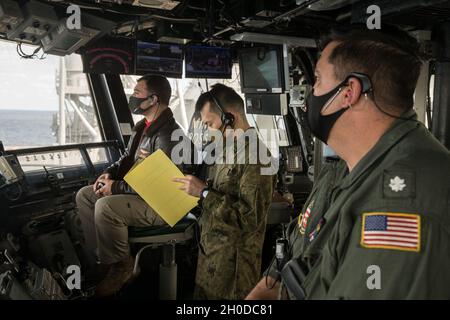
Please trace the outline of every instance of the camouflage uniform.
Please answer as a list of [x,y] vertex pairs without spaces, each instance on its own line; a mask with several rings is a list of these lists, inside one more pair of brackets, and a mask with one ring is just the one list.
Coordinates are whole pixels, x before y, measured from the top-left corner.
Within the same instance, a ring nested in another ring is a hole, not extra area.
[[249,164],[248,155],[246,151],[245,164],[215,164],[211,169],[209,175],[212,180],[210,191],[202,203],[202,214],[200,219],[201,231],[201,247],[199,255],[197,268],[195,298],[200,299],[243,299],[251,290],[258,281],[261,273],[261,256],[266,226],[266,221],[268,209],[271,202],[275,179],[275,175],[261,175],[262,164]]

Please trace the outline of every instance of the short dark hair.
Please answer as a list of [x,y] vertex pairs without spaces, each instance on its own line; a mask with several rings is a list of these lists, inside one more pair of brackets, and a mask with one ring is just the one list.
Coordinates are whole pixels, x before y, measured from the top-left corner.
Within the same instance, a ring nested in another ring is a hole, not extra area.
[[211,90],[200,95],[196,103],[196,111],[200,112],[208,101],[211,106],[211,111],[216,113],[220,113],[220,111],[216,105],[215,99],[219,103],[224,112],[234,111],[240,114],[245,114],[244,101],[234,89],[223,84],[218,83],[211,86]]
[[322,42],[323,46],[333,41],[339,42],[329,57],[329,62],[333,65],[336,78],[343,81],[350,72],[360,72],[368,75],[372,81],[373,91],[373,98],[376,103],[388,109],[398,112],[403,112],[413,107],[414,102],[413,97],[420,72],[422,61],[419,51],[419,45],[416,40],[405,32],[393,26],[383,26],[383,30],[369,30],[360,26],[344,31],[334,31]]
[[165,105],[169,105],[169,103],[171,96],[171,87],[169,82],[167,78],[163,76],[159,75],[147,74],[138,79],[138,81],[145,81],[148,90],[152,92],[149,92],[158,96],[159,102]]

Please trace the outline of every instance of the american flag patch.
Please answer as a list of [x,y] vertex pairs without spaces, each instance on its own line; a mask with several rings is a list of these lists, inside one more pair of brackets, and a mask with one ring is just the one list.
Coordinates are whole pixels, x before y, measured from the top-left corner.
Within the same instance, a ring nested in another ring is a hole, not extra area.
[[368,248],[380,248],[401,250],[410,251],[420,251],[420,234],[421,226],[420,215],[415,214],[389,213],[378,212],[374,213],[364,213],[362,219],[361,246]]

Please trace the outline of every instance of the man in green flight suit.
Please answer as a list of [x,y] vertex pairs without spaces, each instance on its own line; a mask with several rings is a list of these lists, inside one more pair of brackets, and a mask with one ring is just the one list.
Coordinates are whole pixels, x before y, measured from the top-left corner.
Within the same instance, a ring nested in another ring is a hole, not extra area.
[[217,133],[214,141],[217,147],[214,164],[208,174],[210,183],[206,183],[193,176],[173,180],[184,184],[179,188],[194,196],[199,196],[202,213],[200,218],[201,236],[199,255],[197,267],[195,299],[243,299],[258,282],[261,272],[261,257],[266,225],[267,215],[276,180],[275,170],[267,149],[259,139],[256,130],[250,126],[245,116],[244,103],[241,97],[231,88],[221,84],[215,84],[212,89],[199,97],[196,108],[201,114],[202,122]]
[[[342,160],[325,168],[318,178],[298,220],[290,226],[290,260],[281,267],[273,266],[267,270],[267,274],[249,294],[246,299],[272,299],[288,297],[294,299],[448,299],[450,295],[450,181],[450,153],[417,119],[413,107],[413,96],[421,66],[417,42],[402,31],[393,29],[386,31],[355,30],[345,34],[335,34],[331,36],[316,66],[316,81],[307,105],[307,116],[313,134],[333,148]],[[289,274],[295,274],[300,281],[290,281]]]

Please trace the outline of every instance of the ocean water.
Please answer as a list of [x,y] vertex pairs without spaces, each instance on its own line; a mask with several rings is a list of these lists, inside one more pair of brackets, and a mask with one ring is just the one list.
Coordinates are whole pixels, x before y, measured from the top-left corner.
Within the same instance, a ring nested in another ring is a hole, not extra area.
[[51,127],[53,120],[53,116],[57,111],[40,111],[18,110],[0,110],[0,141],[2,141],[5,149],[21,147],[47,146],[56,144],[57,140],[56,136],[53,135]]

